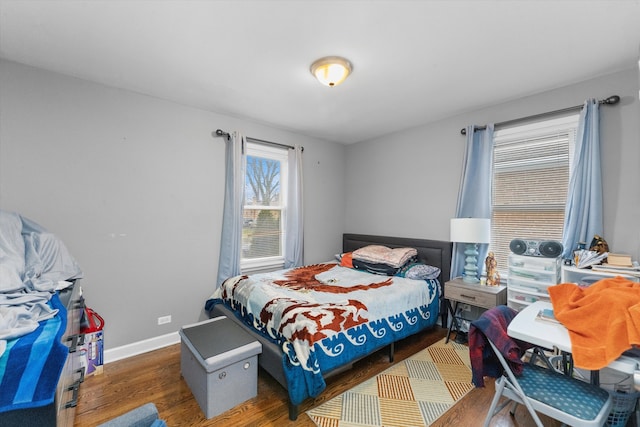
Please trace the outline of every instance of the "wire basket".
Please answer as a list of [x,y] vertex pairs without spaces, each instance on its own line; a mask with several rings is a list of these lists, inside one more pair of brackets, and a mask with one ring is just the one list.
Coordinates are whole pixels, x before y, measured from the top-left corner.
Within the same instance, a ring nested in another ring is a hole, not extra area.
[[636,392],[631,393],[627,393],[616,391],[609,391],[609,392],[612,397],[612,408],[609,414],[606,426],[614,427],[624,427],[628,421],[629,417],[635,410],[637,399],[640,393]]

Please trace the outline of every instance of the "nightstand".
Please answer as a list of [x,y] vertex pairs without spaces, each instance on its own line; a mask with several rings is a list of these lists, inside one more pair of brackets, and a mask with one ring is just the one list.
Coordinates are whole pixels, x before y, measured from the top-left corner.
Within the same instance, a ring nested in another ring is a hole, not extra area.
[[[507,301],[507,287],[503,285],[494,287],[477,284],[472,284],[464,282],[461,278],[455,278],[445,283],[444,292],[444,296],[446,300],[448,309],[451,315],[451,323],[448,329],[446,343],[453,329],[458,333],[460,328],[459,320],[465,320],[470,321],[475,319],[468,319],[456,314],[459,303],[466,304],[483,309],[489,309],[499,305],[505,305]],[[451,301],[455,301],[455,306],[451,307]]]

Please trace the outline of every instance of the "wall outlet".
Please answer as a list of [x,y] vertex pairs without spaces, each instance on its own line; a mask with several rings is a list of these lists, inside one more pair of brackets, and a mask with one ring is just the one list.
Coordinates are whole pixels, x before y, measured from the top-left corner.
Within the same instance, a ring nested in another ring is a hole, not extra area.
[[168,316],[163,316],[158,318],[157,321],[158,325],[162,325],[164,324],[171,323],[171,315],[166,315]]
[[463,311],[470,312],[471,310],[471,306],[467,304],[461,304],[461,311]]

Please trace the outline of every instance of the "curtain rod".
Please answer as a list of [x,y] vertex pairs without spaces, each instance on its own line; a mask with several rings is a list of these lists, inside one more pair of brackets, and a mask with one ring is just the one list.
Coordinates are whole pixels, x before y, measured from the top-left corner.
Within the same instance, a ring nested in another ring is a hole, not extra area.
[[[264,144],[277,146],[290,149],[295,149],[295,147],[290,145],[283,144],[269,141],[259,139],[250,137],[247,137],[247,140],[251,140],[251,141]],[[216,137],[225,136],[229,141],[230,137],[230,134],[220,129],[217,129],[216,131],[211,134],[214,136],[218,136]],[[301,150],[304,151],[304,147],[301,147]]]
[[[570,112],[581,109],[584,105],[575,106],[553,111],[528,116],[497,123],[494,125],[495,127],[502,126],[506,126],[527,120],[541,118]],[[598,101],[599,104],[608,105],[614,105],[620,102],[620,98],[618,95],[613,95]],[[473,130],[481,130],[486,129],[486,126],[478,126]],[[462,128],[460,132],[462,135],[466,135],[466,128]]]

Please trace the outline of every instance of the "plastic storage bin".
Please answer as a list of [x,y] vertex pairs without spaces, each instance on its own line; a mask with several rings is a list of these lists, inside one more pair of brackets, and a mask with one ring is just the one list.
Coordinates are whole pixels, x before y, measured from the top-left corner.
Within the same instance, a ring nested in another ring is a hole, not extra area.
[[512,301],[521,303],[527,305],[539,301],[550,301],[549,295],[546,293],[542,293],[516,287],[510,285],[509,290],[509,297]]
[[612,397],[613,401],[611,412],[609,414],[606,426],[617,427],[623,427],[626,425],[630,415],[634,413],[638,397],[640,393],[635,392],[631,393],[625,393],[617,391],[609,391]]
[[509,277],[517,278],[550,284],[558,284],[561,274],[561,258],[550,258],[526,256],[511,254],[509,256]]

